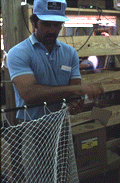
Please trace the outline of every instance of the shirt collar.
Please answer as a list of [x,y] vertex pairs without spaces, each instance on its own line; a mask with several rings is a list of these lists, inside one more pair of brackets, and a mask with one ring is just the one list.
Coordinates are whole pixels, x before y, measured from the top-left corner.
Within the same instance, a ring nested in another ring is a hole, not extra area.
[[[30,35],[29,38],[31,42],[32,45],[35,45],[36,43],[40,43],[36,38],[34,34],[34,33]],[[60,43],[57,39],[56,42],[55,46],[60,47]]]
[[29,38],[31,42],[32,46],[33,45],[37,43],[39,43],[39,42],[36,38],[34,34],[34,33],[30,35]]

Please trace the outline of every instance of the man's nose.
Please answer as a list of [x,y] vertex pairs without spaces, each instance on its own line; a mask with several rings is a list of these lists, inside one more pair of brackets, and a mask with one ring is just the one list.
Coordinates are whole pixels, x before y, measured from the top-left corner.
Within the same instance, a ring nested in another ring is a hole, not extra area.
[[49,32],[51,33],[55,33],[56,31],[56,27],[53,25],[52,24],[49,28]]

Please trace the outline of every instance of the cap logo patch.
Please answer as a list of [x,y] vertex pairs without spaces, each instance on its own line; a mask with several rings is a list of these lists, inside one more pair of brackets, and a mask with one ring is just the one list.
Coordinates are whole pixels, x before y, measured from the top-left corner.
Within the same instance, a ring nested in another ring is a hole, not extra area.
[[48,10],[52,10],[57,11],[59,10],[60,12],[61,8],[61,3],[57,2],[48,2],[47,7]]

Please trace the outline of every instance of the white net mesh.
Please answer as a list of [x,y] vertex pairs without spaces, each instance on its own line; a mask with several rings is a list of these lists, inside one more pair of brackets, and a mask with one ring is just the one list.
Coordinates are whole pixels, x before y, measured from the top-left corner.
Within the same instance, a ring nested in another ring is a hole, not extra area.
[[1,173],[2,171],[1,178],[2,182],[19,183],[77,183],[79,182],[78,178],[73,146],[71,130],[69,116],[66,108],[59,111],[46,115],[41,118],[40,119],[28,122],[22,122],[20,125],[7,127],[8,128],[2,127],[1,132]]

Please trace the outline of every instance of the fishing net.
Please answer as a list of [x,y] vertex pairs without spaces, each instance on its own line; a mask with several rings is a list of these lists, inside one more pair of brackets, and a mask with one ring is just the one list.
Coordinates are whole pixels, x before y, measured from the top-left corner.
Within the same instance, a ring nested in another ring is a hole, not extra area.
[[6,127],[2,126],[1,131],[1,181],[8,183],[79,183],[78,177],[75,159],[74,152],[72,137],[70,123],[69,115],[66,107],[57,112],[48,114],[37,120],[33,120],[28,122],[23,122],[16,126],[10,126]]

